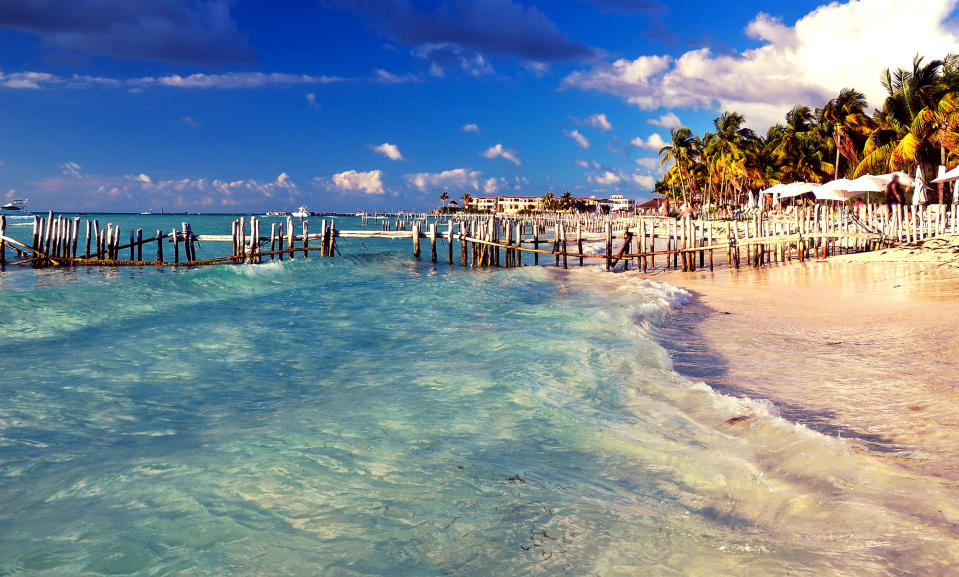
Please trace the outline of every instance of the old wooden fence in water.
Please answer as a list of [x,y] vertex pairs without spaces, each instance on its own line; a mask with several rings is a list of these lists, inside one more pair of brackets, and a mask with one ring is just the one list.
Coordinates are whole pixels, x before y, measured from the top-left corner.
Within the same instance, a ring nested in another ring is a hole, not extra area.
[[[429,259],[437,261],[445,239],[444,261],[475,267],[511,267],[546,264],[566,268],[571,264],[602,263],[607,269],[635,267],[644,271],[660,268],[681,268],[684,272],[725,265],[735,268],[827,256],[838,253],[864,251],[956,231],[955,211],[932,209],[889,215],[880,214],[874,207],[862,207],[855,212],[824,206],[815,206],[780,215],[753,213],[737,220],[703,220],[646,216],[613,217],[596,215],[561,214],[529,217],[506,216],[397,217],[395,224],[384,218],[380,230],[339,230],[332,219],[321,219],[317,231],[308,220],[288,218],[262,231],[260,217],[242,217],[233,221],[230,234],[197,234],[186,221],[179,228],[145,237],[142,228],[123,232],[111,223],[101,228],[99,221],[48,215],[34,217],[30,244],[6,236],[6,218],[0,215],[0,266],[25,265],[36,267],[75,266],[189,266],[252,263],[317,254],[323,258],[337,255],[339,239],[367,238],[410,239],[413,256],[420,257],[424,239],[428,243]],[[199,260],[196,251],[197,242],[231,243],[230,255]]]

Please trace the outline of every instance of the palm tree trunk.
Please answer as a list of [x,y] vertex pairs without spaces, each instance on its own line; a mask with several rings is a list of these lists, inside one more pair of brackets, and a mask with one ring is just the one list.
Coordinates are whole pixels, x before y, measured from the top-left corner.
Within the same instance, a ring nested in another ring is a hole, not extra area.
[[[940,205],[944,204],[944,183],[942,182],[937,183],[938,189],[938,194],[939,198],[938,202]],[[942,143],[940,141],[940,152],[941,160],[940,164],[945,167],[946,161],[946,151]]]
[[836,160],[834,170],[834,180],[838,180],[839,176],[840,150],[841,135],[837,133],[835,138],[836,152]]

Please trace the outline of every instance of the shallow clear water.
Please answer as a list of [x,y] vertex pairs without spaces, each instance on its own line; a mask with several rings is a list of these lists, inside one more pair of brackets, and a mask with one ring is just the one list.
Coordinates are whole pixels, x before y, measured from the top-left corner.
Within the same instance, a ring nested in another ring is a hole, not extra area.
[[[724,396],[676,373],[656,329],[688,295],[664,285],[591,270],[565,272],[550,269],[468,270],[412,260],[406,242],[343,241],[341,258],[193,269],[15,270],[0,275],[0,341],[4,354],[0,383],[0,575],[531,575],[535,574],[604,575],[947,575],[957,561],[956,506],[948,491],[830,438],[783,420],[769,402]],[[197,233],[227,231],[231,217],[190,217]],[[350,218],[340,228],[359,226]]]

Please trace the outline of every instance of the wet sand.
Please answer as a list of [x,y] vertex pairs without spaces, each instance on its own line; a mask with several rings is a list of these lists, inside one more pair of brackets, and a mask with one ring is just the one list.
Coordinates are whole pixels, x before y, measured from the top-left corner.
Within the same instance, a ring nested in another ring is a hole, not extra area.
[[824,433],[849,439],[852,446],[884,460],[894,461],[923,475],[937,476],[951,489],[959,491],[959,302],[959,270],[931,263],[842,263],[832,261],[776,266],[753,270],[661,274],[652,278],[691,290],[695,296],[693,304],[676,312],[672,323],[661,329],[685,345],[671,350],[676,370],[729,394],[769,399],[777,406],[784,418]]

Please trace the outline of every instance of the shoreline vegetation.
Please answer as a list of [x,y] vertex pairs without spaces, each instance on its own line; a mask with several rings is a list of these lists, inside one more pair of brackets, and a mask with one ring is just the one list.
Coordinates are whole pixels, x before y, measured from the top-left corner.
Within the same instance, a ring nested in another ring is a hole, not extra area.
[[[656,192],[685,202],[696,201],[732,205],[749,190],[758,191],[779,183],[800,182],[823,183],[845,177],[852,179],[868,174],[881,174],[904,170],[913,174],[919,167],[928,178],[934,178],[939,166],[953,166],[959,163],[959,54],[928,61],[917,54],[910,69],[882,70],[880,81],[887,94],[881,107],[868,114],[865,94],[848,87],[817,109],[800,103],[787,112],[784,122],[771,126],[763,136],[745,127],[746,118],[738,112],[726,111],[714,120],[714,130],[697,136],[688,126],[672,129],[669,143],[660,150],[661,167],[669,167],[656,185]],[[936,190],[938,205],[948,201],[948,189],[941,182]]]

